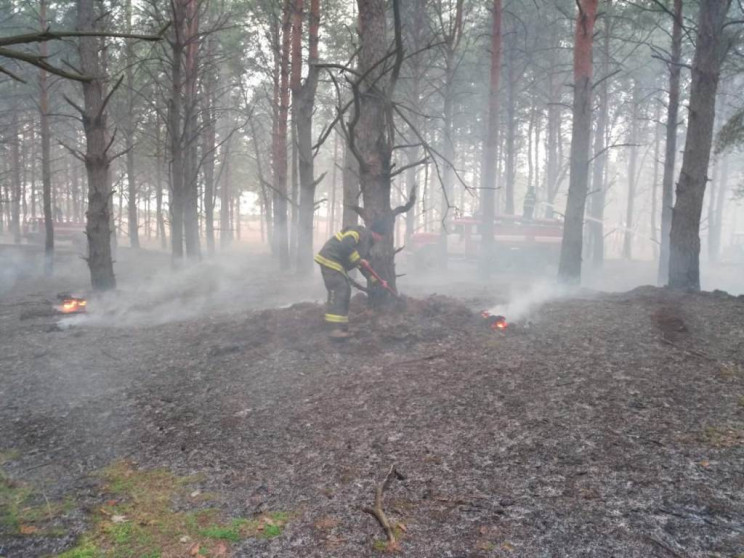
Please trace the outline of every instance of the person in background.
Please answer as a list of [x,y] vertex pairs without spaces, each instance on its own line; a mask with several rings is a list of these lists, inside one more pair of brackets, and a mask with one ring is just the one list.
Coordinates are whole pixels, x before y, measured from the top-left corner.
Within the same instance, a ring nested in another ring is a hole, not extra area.
[[370,272],[371,268],[367,260],[374,244],[382,240],[385,229],[384,220],[376,220],[369,229],[363,226],[351,226],[345,228],[330,238],[315,257],[315,262],[319,264],[328,296],[324,320],[331,330],[330,338],[341,340],[351,337],[348,331],[348,317],[351,294],[351,286],[348,274],[352,269],[359,268],[362,274],[373,284],[376,280]]

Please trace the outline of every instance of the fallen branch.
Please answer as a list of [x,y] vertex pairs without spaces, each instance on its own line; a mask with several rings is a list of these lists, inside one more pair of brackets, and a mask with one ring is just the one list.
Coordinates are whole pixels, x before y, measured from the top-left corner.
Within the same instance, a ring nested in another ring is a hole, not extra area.
[[376,519],[384,531],[388,541],[388,549],[394,549],[397,544],[394,530],[385,513],[383,507],[383,497],[385,491],[394,477],[402,479],[402,475],[396,470],[395,464],[393,464],[382,482],[376,486],[375,491],[374,507],[362,506],[362,511],[371,515]]

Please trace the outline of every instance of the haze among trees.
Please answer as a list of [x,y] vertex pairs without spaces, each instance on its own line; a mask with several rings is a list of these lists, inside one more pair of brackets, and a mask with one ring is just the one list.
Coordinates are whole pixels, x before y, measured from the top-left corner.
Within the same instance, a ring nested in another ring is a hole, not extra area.
[[529,188],[535,189],[535,217],[563,220],[563,241],[557,273],[562,281],[578,283],[585,269],[601,267],[606,258],[658,260],[660,284],[699,291],[701,257],[715,263],[728,248],[740,242],[742,158],[737,150],[744,140],[744,103],[737,94],[742,85],[742,4],[728,0],[552,0],[544,2],[521,0],[151,0],[3,1],[0,46],[0,151],[0,225],[20,244],[29,223],[42,218],[48,275],[53,273],[54,226],[85,224],[92,287],[103,291],[115,287],[116,246],[170,250],[174,267],[209,257],[248,237],[266,243],[282,271],[313,273],[312,255],[322,240],[344,225],[383,219],[389,224],[388,235],[372,257],[376,269],[395,285],[395,255],[417,232],[441,235],[438,265],[447,266],[446,237],[455,218],[472,215],[483,221],[480,273],[487,275],[500,265],[494,254],[494,217],[520,214]]

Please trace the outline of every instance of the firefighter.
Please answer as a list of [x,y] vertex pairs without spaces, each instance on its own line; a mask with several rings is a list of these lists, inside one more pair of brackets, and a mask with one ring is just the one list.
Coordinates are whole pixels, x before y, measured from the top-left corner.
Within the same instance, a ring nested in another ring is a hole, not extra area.
[[529,187],[524,199],[523,206],[523,218],[526,220],[532,220],[536,203],[536,195],[534,187]]
[[314,259],[320,266],[325,286],[328,292],[328,298],[325,316],[325,321],[331,330],[330,337],[341,340],[349,337],[348,328],[348,316],[351,293],[351,287],[348,274],[352,269],[359,268],[363,275],[372,283],[376,281],[367,270],[368,266],[367,259],[374,243],[382,240],[385,229],[385,223],[382,219],[374,222],[369,229],[363,226],[351,226],[343,229],[328,240]]

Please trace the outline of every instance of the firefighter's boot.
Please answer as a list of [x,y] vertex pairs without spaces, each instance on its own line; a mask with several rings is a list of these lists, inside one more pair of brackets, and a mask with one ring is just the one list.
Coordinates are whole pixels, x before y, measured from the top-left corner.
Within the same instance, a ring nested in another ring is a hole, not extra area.
[[349,339],[353,335],[346,329],[339,328],[335,328],[329,333],[329,337],[333,340],[341,341]]

